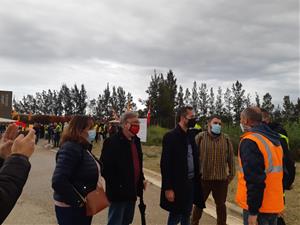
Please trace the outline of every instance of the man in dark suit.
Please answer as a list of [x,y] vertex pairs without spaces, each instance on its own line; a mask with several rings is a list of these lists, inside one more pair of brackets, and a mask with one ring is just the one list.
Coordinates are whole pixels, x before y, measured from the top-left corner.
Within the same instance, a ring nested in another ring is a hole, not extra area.
[[143,158],[140,140],[136,135],[139,131],[139,122],[137,114],[133,112],[127,112],[122,115],[120,123],[121,123],[121,127],[117,133],[104,140],[102,153],[100,159],[103,164],[103,176],[106,182],[106,192],[111,204],[109,208],[108,225],[126,225],[131,224],[133,220],[135,207],[137,196],[141,197],[143,189],[145,185],[145,179],[143,173]]
[[200,209],[205,207],[200,181],[199,166],[199,155],[194,138],[189,132],[189,128],[194,127],[195,125],[195,114],[192,107],[186,106],[178,110],[177,118],[178,124],[175,129],[172,130],[165,135],[163,139],[163,146],[160,167],[161,165],[162,182],[160,206],[169,212],[168,225],[174,225],[180,223],[183,225],[190,225],[190,216],[193,204],[197,205]]

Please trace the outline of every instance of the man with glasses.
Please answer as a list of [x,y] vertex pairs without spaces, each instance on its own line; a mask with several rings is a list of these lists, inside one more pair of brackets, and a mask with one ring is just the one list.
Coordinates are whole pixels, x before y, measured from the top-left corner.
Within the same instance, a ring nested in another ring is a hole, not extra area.
[[198,208],[204,208],[204,205],[200,182],[199,167],[198,153],[194,137],[189,131],[189,128],[195,127],[195,114],[192,107],[188,106],[180,108],[177,114],[177,118],[178,124],[176,128],[167,133],[163,138],[162,148],[161,165],[162,182],[160,206],[164,209],[169,211],[169,215],[167,224],[170,225],[181,223],[181,225],[190,225],[190,217],[193,204],[197,205]]
[[[222,123],[220,116],[214,115],[208,119],[208,130],[198,134],[195,139],[197,145],[199,149],[200,155],[199,159],[201,164],[200,171],[202,175],[202,187],[205,202],[211,192],[216,204],[217,222],[218,225],[226,225],[226,205],[225,205],[228,189],[228,184],[233,180],[235,173],[235,164],[232,144],[228,137],[221,132]],[[198,225],[203,212],[201,208],[194,206],[191,225]]]

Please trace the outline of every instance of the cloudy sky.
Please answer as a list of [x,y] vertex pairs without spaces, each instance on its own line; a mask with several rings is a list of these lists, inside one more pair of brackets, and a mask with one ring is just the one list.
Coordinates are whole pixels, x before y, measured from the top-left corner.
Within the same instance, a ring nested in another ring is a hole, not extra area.
[[299,55],[299,0],[186,0],[182,1],[166,0],[100,0],[1,0],[0,15],[0,89],[12,90],[17,99],[26,94],[30,94],[47,89],[59,89],[63,82],[69,85],[85,83],[90,98],[96,97],[103,90],[107,83],[123,87],[134,95],[135,99],[146,98],[146,90],[154,70],[165,73],[171,68],[178,78],[178,83],[185,87],[191,87],[194,80],[199,83],[204,82],[216,89],[219,86],[228,87],[237,79],[242,82],[246,90],[254,96],[256,90],[261,96],[270,91],[275,103],[281,103],[283,95],[290,95],[294,101],[300,94]]

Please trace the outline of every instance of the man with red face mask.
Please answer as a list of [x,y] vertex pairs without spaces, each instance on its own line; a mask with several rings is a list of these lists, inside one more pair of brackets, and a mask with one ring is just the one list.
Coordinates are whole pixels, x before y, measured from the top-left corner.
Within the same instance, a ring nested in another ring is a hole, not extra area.
[[139,131],[140,127],[137,114],[133,112],[127,112],[122,115],[120,123],[121,127],[117,133],[104,141],[102,152],[100,159],[103,164],[102,168],[103,168],[102,174],[106,181],[106,192],[111,204],[109,208],[108,219],[108,225],[120,225],[131,224],[133,220],[137,196],[141,196],[146,183],[143,173],[143,158],[140,140],[136,135]]

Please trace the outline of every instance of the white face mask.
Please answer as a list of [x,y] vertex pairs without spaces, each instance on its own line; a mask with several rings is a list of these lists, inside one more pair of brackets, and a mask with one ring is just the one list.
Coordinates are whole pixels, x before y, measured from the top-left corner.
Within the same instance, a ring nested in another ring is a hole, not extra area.
[[242,123],[240,123],[240,127],[243,134],[245,131],[244,127]]
[[240,127],[242,132],[245,133],[243,132],[247,132],[251,130],[251,127],[249,127],[245,125],[244,126],[241,122],[240,124]]

